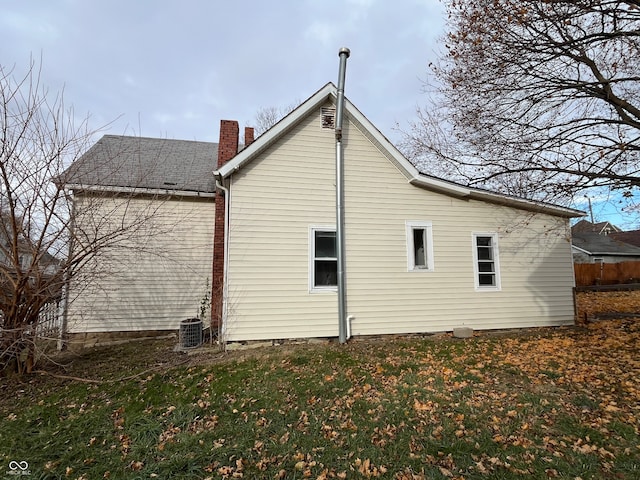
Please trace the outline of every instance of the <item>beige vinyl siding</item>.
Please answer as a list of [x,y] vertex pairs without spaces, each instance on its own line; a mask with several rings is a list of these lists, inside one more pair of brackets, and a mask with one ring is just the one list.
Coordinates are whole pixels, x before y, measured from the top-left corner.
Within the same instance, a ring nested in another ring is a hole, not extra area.
[[171,199],[165,200],[143,198],[123,199],[77,196],[78,233],[86,232],[90,235],[122,230],[122,224],[131,226],[131,232],[123,235],[84,268],[71,283],[68,328],[70,333],[157,330],[178,330],[180,320],[197,316],[200,303],[211,280],[214,219],[214,204],[212,200]]
[[[482,202],[461,200],[408,185],[406,180],[354,126],[350,125],[345,156],[346,182],[345,191],[348,292],[348,312],[355,317],[351,326],[353,335],[421,332],[449,330],[457,326],[469,326],[477,329],[518,327],[570,323],[573,319],[572,275],[570,250],[565,219],[526,212]],[[473,232],[480,233],[497,233],[501,282],[501,291],[476,291],[474,278]],[[408,272],[406,265],[406,244],[405,221],[432,221],[434,260],[434,272]]]
[[[462,325],[480,329],[567,324],[573,321],[572,273],[570,245],[567,239],[567,220],[477,201],[462,200],[413,186],[391,161],[348,118],[344,128],[347,312],[354,317],[351,327],[354,335],[443,331]],[[335,225],[335,142],[333,131],[320,129],[319,109],[258,158],[232,177],[229,282],[230,307],[226,333],[228,340],[268,339],[336,336],[338,332],[336,293],[309,293],[309,227]],[[473,232],[498,233],[501,286],[500,291],[476,291],[474,279]],[[406,221],[432,222],[434,262],[433,272],[407,271]]]
[[335,168],[329,160],[335,152],[332,130],[320,128],[319,109],[318,116],[308,118],[283,137],[276,146],[263,153],[260,160],[252,162],[232,177],[230,209],[228,291],[229,314],[225,328],[226,339],[231,340],[334,336],[337,328],[335,292],[309,293],[309,227],[314,226],[335,226],[334,187]]

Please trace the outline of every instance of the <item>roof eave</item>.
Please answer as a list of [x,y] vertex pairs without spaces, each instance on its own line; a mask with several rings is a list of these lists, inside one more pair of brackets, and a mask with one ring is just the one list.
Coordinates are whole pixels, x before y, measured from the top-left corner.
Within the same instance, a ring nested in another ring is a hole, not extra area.
[[92,185],[72,183],[65,184],[65,188],[69,190],[105,193],[120,193],[146,195],[162,195],[186,197],[211,198],[215,198],[215,192],[201,192],[188,190],[170,189],[145,188],[135,187],[109,186]]
[[512,197],[495,193],[475,189],[471,191],[470,198],[531,211],[538,213],[542,213],[569,218],[576,218],[585,216],[586,212],[566,207],[519,198]]
[[466,187],[449,182],[418,174],[409,180],[410,184],[423,188],[447,194],[457,198],[466,199],[472,199],[535,212],[570,218],[583,216],[587,213],[578,210],[539,202],[507,196],[496,193],[479,190]]
[[471,190],[465,187],[456,185],[448,182],[420,175],[417,175],[409,180],[409,183],[415,186],[447,194],[459,198],[467,198],[471,195]]
[[615,252],[603,251],[595,251],[589,252],[585,250],[585,252],[586,252],[593,256],[601,256],[624,257],[640,257],[640,254],[636,253]]
[[579,247],[572,243],[571,246],[574,249],[584,253],[588,255],[592,255],[592,252],[589,251],[583,248]]

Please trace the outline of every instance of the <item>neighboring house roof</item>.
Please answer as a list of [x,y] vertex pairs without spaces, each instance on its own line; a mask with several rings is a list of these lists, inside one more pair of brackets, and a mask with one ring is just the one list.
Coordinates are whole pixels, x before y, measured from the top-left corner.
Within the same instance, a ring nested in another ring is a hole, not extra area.
[[594,233],[607,235],[613,232],[620,232],[620,229],[614,225],[606,221],[604,222],[592,223],[586,220],[581,220],[572,227],[572,233]]
[[619,232],[615,232],[610,234],[611,237],[615,239],[626,243],[635,246],[640,247],[640,230],[632,230],[634,231]]
[[[566,217],[576,217],[585,216],[584,212],[559,206],[496,193],[481,189],[468,187],[421,173],[414,165],[410,163],[394,145],[345,97],[345,111],[352,121],[357,124],[368,139],[393,163],[412,185],[459,198],[480,200],[522,209]],[[225,178],[244,167],[259,155],[263,151],[276,142],[308,114],[328,101],[336,103],[337,89],[335,85],[330,82],[323,87],[223,166],[214,172],[215,175]]]
[[217,164],[218,143],[127,136],[105,135],[73,164],[59,179],[70,189],[145,191],[160,193],[188,194],[202,196],[209,196],[215,193],[215,179],[211,173]]
[[52,255],[48,252],[44,252],[40,258],[40,265],[43,267],[49,267],[58,269],[62,265],[63,261]]
[[640,257],[640,247],[634,246],[620,241],[606,235],[602,235],[592,232],[585,232],[581,233],[574,233],[572,236],[572,246],[590,255],[628,256],[636,256]]
[[[13,233],[7,225],[9,223],[8,214],[3,212],[0,215],[0,265],[6,264],[5,260],[12,255]],[[18,235],[17,246],[18,256],[26,255],[31,259],[37,250],[33,242],[25,237],[25,233],[21,232]],[[57,258],[46,251],[42,251],[39,257],[39,265],[44,268],[50,267],[54,268],[58,268],[62,262]]]

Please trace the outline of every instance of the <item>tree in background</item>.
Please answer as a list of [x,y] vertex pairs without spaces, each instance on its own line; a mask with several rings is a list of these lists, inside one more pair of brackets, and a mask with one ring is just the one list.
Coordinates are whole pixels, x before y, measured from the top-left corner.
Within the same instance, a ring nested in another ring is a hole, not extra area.
[[[73,181],[69,165],[81,156],[92,143],[96,132],[88,129],[86,118],[77,122],[73,110],[66,108],[62,94],[51,96],[40,84],[40,73],[33,61],[25,75],[16,78],[13,71],[0,65],[0,372],[15,367],[19,373],[31,371],[37,359],[35,340],[40,329],[45,310],[53,304],[63,309],[65,284],[73,278],[86,284],[98,275],[110,274],[103,264],[96,268],[96,259],[109,250],[121,246],[132,249],[145,247],[130,240],[140,238],[140,232],[153,227],[154,205],[131,216],[123,203],[109,209],[98,195],[78,206],[72,199],[71,193],[65,189],[65,183]],[[83,219],[81,225],[75,220],[79,218]],[[53,311],[54,317],[62,313]]]
[[421,111],[401,144],[405,154],[427,172],[466,183],[540,200],[567,202],[586,190],[600,187],[631,200],[640,184],[640,2],[636,0],[450,0],[447,6],[449,32],[445,37],[445,53],[437,64],[431,66],[435,77],[436,100]]
[[253,122],[256,136],[260,136],[281,120],[283,118],[294,110],[300,105],[301,101],[297,101],[285,107],[261,107],[256,113]]
[[66,110],[62,96],[50,99],[39,82],[39,72],[32,61],[26,76],[15,79],[11,69],[0,66],[0,318],[0,371],[15,363],[19,371],[32,367],[34,360],[34,349],[32,340],[35,336],[40,316],[44,306],[60,297],[64,285],[65,265],[59,259],[65,258],[69,239],[69,203],[63,191],[50,180],[62,172],[66,160],[75,156],[86,147],[91,134],[83,121],[76,127],[72,110]]

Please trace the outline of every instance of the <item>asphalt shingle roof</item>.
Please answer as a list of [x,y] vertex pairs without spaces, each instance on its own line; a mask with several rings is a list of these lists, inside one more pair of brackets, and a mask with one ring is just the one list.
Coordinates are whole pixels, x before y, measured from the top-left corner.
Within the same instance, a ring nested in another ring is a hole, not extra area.
[[640,247],[640,230],[632,230],[634,231],[619,232],[611,233],[610,236],[615,239],[626,243],[635,246]]
[[218,151],[218,143],[154,138],[109,135],[105,135],[83,155],[63,174],[62,179],[65,183],[97,186],[189,191],[204,193],[215,193],[215,180],[212,173],[216,167]]
[[586,233],[573,233],[572,238],[572,245],[586,251],[593,255],[636,255],[640,257],[640,247],[633,246],[610,237],[611,236],[597,234],[592,232]]

